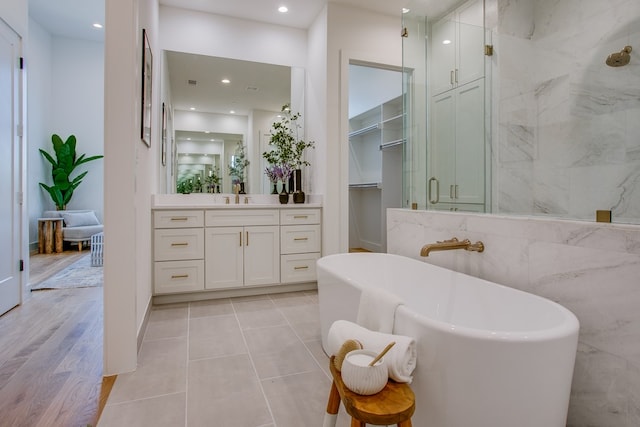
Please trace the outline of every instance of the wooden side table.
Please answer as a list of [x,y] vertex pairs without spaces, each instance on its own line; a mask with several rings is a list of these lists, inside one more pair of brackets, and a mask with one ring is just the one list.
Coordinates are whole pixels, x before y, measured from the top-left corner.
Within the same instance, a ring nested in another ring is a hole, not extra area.
[[323,427],[334,427],[338,412],[340,403],[344,404],[346,412],[352,417],[351,427],[365,427],[366,423],[377,425],[390,425],[395,424],[399,427],[412,427],[411,418],[415,410],[415,396],[408,384],[400,383],[390,380],[382,391],[376,394],[367,396],[354,393],[345,386],[342,380],[341,374],[335,367],[333,361],[335,356],[331,356],[329,363],[333,380],[330,393]]
[[38,245],[39,253],[50,254],[54,252],[59,253],[63,252],[63,234],[62,230],[63,226],[63,218],[38,218]]

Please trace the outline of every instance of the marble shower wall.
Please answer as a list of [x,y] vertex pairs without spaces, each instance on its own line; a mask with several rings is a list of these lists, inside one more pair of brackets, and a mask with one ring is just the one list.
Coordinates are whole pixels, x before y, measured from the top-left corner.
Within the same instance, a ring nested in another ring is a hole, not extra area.
[[[487,22],[491,24],[496,55],[492,59],[494,82],[494,109],[497,113],[494,129],[493,162],[494,166],[493,211],[501,213],[538,214],[593,220],[598,209],[612,210],[614,221],[638,223],[640,216],[640,0],[488,0]],[[616,68],[606,66],[605,60],[609,54],[621,51],[627,44],[633,47],[630,65]]]
[[[640,226],[609,224],[539,218],[392,209],[387,214],[388,252],[414,258],[549,298],[563,305],[575,313],[580,322],[580,335],[567,425],[571,427],[640,427]],[[436,252],[424,259],[418,255],[423,244],[454,237],[482,240],[486,248],[483,253],[460,251]]]

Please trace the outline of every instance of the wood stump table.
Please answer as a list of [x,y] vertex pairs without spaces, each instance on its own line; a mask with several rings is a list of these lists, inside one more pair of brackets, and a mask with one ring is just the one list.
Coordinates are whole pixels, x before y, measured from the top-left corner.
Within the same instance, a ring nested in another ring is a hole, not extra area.
[[62,230],[63,226],[63,218],[38,218],[38,253],[50,254],[54,252],[59,253],[63,252],[63,234]]

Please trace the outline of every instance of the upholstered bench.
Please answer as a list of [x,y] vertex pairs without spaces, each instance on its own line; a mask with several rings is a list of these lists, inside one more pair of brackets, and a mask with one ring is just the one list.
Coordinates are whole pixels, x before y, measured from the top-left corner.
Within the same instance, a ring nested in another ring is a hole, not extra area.
[[84,242],[90,241],[91,237],[103,231],[103,226],[97,218],[93,210],[62,210],[58,211],[45,211],[43,217],[46,218],[63,218],[63,241],[68,242],[77,243],[79,252],[82,250]]

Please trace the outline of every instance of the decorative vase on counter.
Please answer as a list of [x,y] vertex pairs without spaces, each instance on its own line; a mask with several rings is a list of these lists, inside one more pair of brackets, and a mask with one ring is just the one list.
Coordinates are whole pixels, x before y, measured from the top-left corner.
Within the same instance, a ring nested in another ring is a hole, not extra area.
[[288,193],[292,194],[294,191],[294,176],[292,172],[289,176],[288,181]]
[[245,191],[245,184],[244,182],[240,182],[239,185],[240,185],[239,194],[246,194]]
[[301,184],[302,176],[302,170],[300,169],[295,169],[294,174],[295,172],[295,191],[293,194],[293,202],[296,203],[304,203],[305,201],[305,194],[302,190],[302,182]]
[[289,200],[289,194],[287,191],[286,186],[284,181],[283,179],[282,185],[282,189],[280,193],[279,194],[279,202],[282,204],[287,204]]

